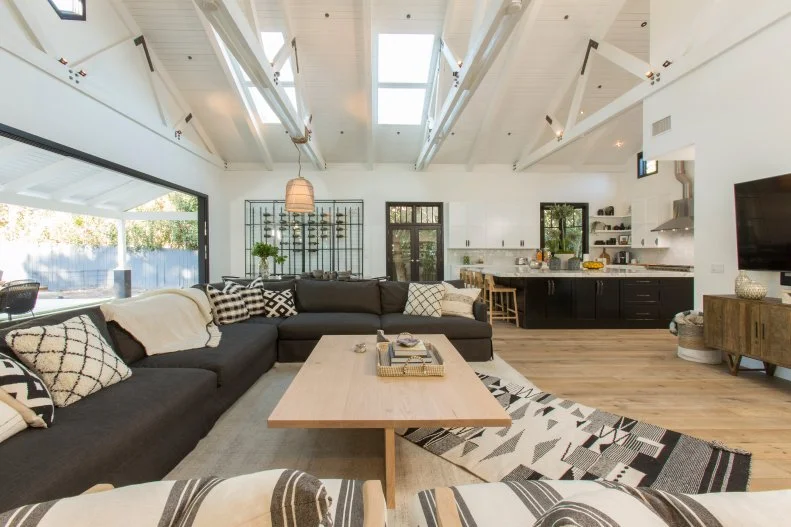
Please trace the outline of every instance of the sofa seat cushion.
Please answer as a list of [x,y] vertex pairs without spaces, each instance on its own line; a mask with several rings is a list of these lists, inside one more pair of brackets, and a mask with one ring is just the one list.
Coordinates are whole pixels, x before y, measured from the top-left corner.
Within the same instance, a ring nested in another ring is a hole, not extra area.
[[220,326],[222,336],[219,347],[213,348],[202,348],[152,356],[146,358],[133,365],[138,368],[195,368],[209,370],[216,373],[218,386],[232,383],[243,374],[248,366],[258,361],[263,354],[276,355],[277,328],[272,325],[248,323],[238,323],[230,325]]
[[324,335],[373,335],[380,327],[380,316],[367,313],[301,313],[283,321],[278,327],[280,340],[318,340]]
[[[210,371],[194,369],[157,369],[133,368],[133,374],[125,381],[108,387],[57,411],[54,424],[46,429],[29,428],[0,444],[2,467],[0,471],[0,512],[27,503],[33,503],[80,493],[97,483],[108,482],[122,461],[144,454],[154,438],[174,433],[187,416],[204,408],[216,394],[216,376]],[[197,442],[202,432],[184,430],[176,433],[195,433]]]
[[241,323],[241,325],[248,324],[259,324],[272,326],[277,327],[287,318],[283,317],[272,318],[263,316],[255,316]]
[[450,339],[467,339],[490,338],[492,334],[492,328],[488,323],[460,317],[429,317],[398,314],[386,314],[381,317],[382,328],[386,334],[393,335],[403,332],[409,332],[415,334],[444,334]]

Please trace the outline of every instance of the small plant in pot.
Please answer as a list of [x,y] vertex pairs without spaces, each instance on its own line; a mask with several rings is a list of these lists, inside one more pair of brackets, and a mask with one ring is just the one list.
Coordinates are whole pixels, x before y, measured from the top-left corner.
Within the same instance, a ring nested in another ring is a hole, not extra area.
[[568,261],[574,256],[579,254],[580,244],[582,237],[581,229],[574,227],[575,214],[580,214],[572,205],[564,204],[555,204],[546,211],[544,220],[546,229],[546,245],[553,255],[553,259],[557,258],[560,262],[553,265],[550,261],[550,268],[563,269],[567,268]]
[[283,264],[286,260],[288,256],[281,256],[277,247],[267,243],[262,242],[258,242],[254,244],[251,254],[255,257],[259,258],[260,265],[259,268],[259,275],[263,278],[267,278],[270,276],[268,260],[271,256],[276,264]]

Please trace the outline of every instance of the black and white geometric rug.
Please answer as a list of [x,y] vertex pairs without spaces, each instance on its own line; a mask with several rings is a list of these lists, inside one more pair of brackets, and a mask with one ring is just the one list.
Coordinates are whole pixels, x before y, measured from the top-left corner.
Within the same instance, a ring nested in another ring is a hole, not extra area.
[[666,491],[691,494],[747,490],[750,477],[751,454],[625,417],[598,410],[542,391],[531,385],[522,386],[500,378],[478,373],[480,379],[511,416],[513,424],[506,428],[412,428],[398,431],[404,438],[490,482],[508,480],[604,480],[636,487],[649,487]]

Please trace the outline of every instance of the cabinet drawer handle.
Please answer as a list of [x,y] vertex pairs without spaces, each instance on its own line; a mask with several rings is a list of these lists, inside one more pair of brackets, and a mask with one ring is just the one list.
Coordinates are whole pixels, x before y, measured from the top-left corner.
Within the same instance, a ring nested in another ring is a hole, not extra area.
[[758,322],[755,322],[755,338],[757,339],[759,335],[758,332]]
[[653,283],[649,280],[636,280],[636,283],[640,283],[647,284]]
[[646,298],[647,298],[652,296],[649,294],[638,294],[637,297]]
[[650,313],[636,313],[636,315],[641,316],[650,316]]
[[548,296],[551,296],[551,280],[547,280],[547,292]]
[[765,324],[762,324],[762,336],[763,340],[766,340],[766,329]]

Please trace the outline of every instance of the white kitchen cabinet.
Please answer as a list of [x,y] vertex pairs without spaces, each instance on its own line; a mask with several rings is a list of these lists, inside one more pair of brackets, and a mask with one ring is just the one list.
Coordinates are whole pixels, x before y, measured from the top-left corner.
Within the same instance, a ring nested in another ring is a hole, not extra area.
[[488,203],[470,203],[454,202],[449,204],[449,248],[509,249],[538,248],[540,234],[537,217],[529,217],[523,207],[518,204]]
[[632,203],[632,248],[668,248],[668,242],[666,236],[659,232],[652,232],[652,230],[672,217],[672,202],[670,196],[666,194],[636,199]]

